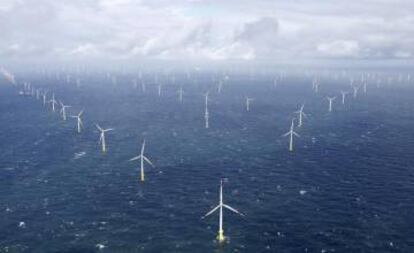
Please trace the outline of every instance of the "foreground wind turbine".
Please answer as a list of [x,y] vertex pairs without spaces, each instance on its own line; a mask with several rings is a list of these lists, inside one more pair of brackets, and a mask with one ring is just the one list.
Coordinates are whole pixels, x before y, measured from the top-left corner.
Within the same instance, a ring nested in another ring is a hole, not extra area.
[[102,145],[102,152],[106,152],[106,145],[105,136],[105,132],[111,131],[113,130],[112,128],[106,129],[101,128],[97,123],[96,126],[100,132],[101,132],[99,141]]
[[303,104],[298,111],[294,112],[297,113],[299,116],[299,120],[298,127],[301,127],[303,124],[303,117],[307,117],[307,113],[306,115],[303,110],[304,110],[304,104]]
[[77,120],[77,132],[80,133],[81,133],[81,129],[83,125],[81,117],[83,113],[83,110],[81,110],[79,114],[75,116],[71,116],[72,118],[76,118]]
[[209,120],[208,105],[208,97],[209,93],[208,92],[204,95],[205,97],[205,116],[204,114],[205,122],[205,128],[208,129],[209,127]]
[[295,132],[294,131],[294,119],[292,119],[291,126],[289,132],[286,133],[282,136],[286,137],[284,136],[289,136],[290,140],[289,145],[289,151],[293,151],[293,135],[298,136],[296,137],[301,137]]
[[64,105],[61,101],[60,103],[61,107],[61,111],[60,111],[62,115],[63,120],[66,120],[67,119],[66,114],[66,108],[70,108],[72,106],[66,105]]
[[208,216],[212,214],[216,211],[219,210],[219,228],[217,238],[217,240],[221,243],[225,241],[225,239],[223,227],[223,207],[229,210],[242,216],[244,216],[245,215],[241,213],[235,209],[223,203],[223,182],[221,179],[220,184],[220,192],[219,196],[220,200],[219,199],[219,204],[205,215],[201,218],[203,219]]
[[144,139],[142,146],[140,155],[137,156],[130,159],[129,161],[134,161],[140,159],[140,176],[141,181],[143,181],[145,180],[144,167],[144,161],[145,161],[151,165],[153,167],[155,167],[151,161],[144,155],[145,147],[145,141]]
[[246,111],[250,111],[250,102],[254,100],[253,98],[246,97]]
[[327,97],[327,98],[329,102],[329,109],[328,107],[330,113],[331,111],[332,113],[332,105],[333,101],[337,98],[335,97]]
[[53,93],[52,98],[50,101],[49,99],[49,103],[53,104],[52,105],[52,109],[54,113],[55,111],[55,105],[59,104],[58,103],[55,99],[55,95]]
[[345,103],[346,95],[350,92],[341,91],[342,99],[342,103],[344,106]]

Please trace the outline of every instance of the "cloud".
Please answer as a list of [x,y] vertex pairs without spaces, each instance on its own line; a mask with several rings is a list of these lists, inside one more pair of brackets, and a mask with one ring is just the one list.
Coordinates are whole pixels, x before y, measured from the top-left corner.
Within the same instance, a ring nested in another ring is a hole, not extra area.
[[259,0],[255,1],[235,0],[89,0],[2,0],[0,4],[0,57],[1,61],[35,59],[53,60],[92,59],[96,58],[141,60],[150,59],[208,60],[275,61],[282,59],[366,59],[370,60],[385,59],[411,59],[414,54],[414,2],[407,0],[388,1],[384,0],[363,0],[355,2],[324,0],[307,1]]

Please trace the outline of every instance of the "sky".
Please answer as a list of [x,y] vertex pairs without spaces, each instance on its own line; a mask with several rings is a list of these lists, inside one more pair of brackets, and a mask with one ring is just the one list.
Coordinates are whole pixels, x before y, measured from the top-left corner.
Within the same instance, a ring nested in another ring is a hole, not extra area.
[[367,0],[349,1],[327,0],[190,0],[0,0],[0,61],[17,60],[30,60],[81,61],[85,59],[134,60],[229,61],[253,62],[257,61],[312,60],[366,60],[373,61],[396,60],[411,60],[414,56],[414,0]]

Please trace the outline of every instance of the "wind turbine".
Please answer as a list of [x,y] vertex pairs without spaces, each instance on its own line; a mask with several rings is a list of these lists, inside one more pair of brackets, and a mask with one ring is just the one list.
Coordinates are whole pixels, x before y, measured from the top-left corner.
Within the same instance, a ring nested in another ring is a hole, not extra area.
[[72,106],[64,105],[60,100],[61,109],[60,111],[62,115],[63,120],[67,121],[66,120],[67,118],[66,115],[66,108],[70,108]]
[[250,102],[254,100],[253,98],[246,97],[246,111],[250,111]]
[[233,212],[242,216],[244,216],[245,215],[241,213],[235,209],[223,203],[223,180],[221,180],[220,183],[219,204],[214,208],[202,217],[202,219],[203,219],[212,214],[216,211],[219,210],[219,228],[217,238],[217,240],[221,243],[225,241],[225,239],[223,227],[223,207]]
[[184,94],[183,89],[180,85],[180,89],[178,90],[179,98],[180,103],[182,103],[183,99],[183,92]]
[[346,95],[350,92],[341,91],[342,99],[342,103],[344,106],[345,103]]
[[218,84],[217,90],[218,94],[222,94],[221,93],[223,86],[223,81],[220,80]]
[[80,133],[81,133],[81,129],[83,125],[81,117],[83,113],[83,110],[81,110],[79,114],[75,116],[71,116],[72,118],[76,118],[77,120],[77,132]]
[[299,116],[299,120],[298,127],[301,127],[303,124],[303,117],[308,117],[306,116],[308,115],[303,112],[304,108],[304,104],[303,104],[298,111],[294,112],[297,113]]
[[101,133],[100,136],[99,143],[103,144],[102,145],[102,152],[104,152],[105,154],[106,150],[105,133],[106,132],[114,130],[112,128],[106,129],[101,128],[97,123],[96,126]]
[[358,86],[352,86],[353,90],[353,98],[356,98],[357,96],[357,95],[359,88]]
[[52,109],[54,113],[55,111],[55,105],[59,103],[55,100],[55,96],[53,93],[52,98],[49,102],[50,103],[52,103]]
[[314,92],[317,93],[319,92],[319,85],[320,85],[319,81],[315,78],[313,81],[312,85],[313,85]]
[[43,99],[43,105],[46,105],[47,95],[48,92],[46,90],[45,93],[44,91],[42,95]]
[[327,97],[327,98],[329,102],[329,112],[333,111],[332,110],[332,105],[333,101],[337,98],[335,97]]
[[144,161],[145,161],[151,165],[153,167],[155,167],[151,161],[144,155],[145,147],[145,138],[142,145],[142,146],[140,155],[137,156],[130,159],[129,161],[134,161],[140,159],[140,171],[141,181],[143,181],[145,180],[144,167]]
[[163,84],[158,84],[158,96],[161,97],[162,85]]
[[289,145],[289,151],[293,151],[293,135],[294,135],[298,137],[301,137],[295,132],[294,131],[294,119],[292,119],[291,126],[289,132],[288,132],[283,135],[284,137],[289,136],[290,140]]
[[208,129],[209,127],[209,120],[208,105],[208,97],[209,93],[207,92],[208,93],[204,94],[205,98],[205,116],[204,114],[205,122],[205,128]]

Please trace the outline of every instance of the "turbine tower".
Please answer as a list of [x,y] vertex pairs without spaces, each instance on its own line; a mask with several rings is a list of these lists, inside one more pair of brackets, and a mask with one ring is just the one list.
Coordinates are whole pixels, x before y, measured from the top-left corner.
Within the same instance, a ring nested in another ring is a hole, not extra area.
[[345,103],[346,95],[350,92],[341,91],[342,99],[342,103],[344,106]]
[[298,127],[301,127],[303,124],[303,118],[308,116],[306,115],[308,114],[305,114],[303,110],[304,110],[304,104],[303,104],[298,111],[294,112],[298,114],[299,118]]
[[72,118],[76,118],[77,120],[77,132],[80,133],[81,133],[81,129],[83,125],[81,117],[83,113],[83,110],[81,110],[79,114],[75,116],[71,116]]
[[219,210],[219,229],[218,231],[217,240],[221,243],[225,241],[225,239],[223,227],[223,207],[233,212],[242,216],[244,216],[245,215],[241,213],[235,209],[223,203],[223,180],[221,180],[220,183],[219,204],[205,215],[201,218],[203,219],[208,216],[212,214],[216,211]]
[[66,116],[66,108],[70,108],[72,106],[66,105],[65,105],[60,101],[61,108],[60,112],[62,115],[63,120],[66,121],[67,117]]
[[356,86],[351,87],[353,88],[353,98],[356,98],[358,93],[359,88],[360,87]]
[[183,89],[181,86],[180,89],[178,90],[179,100],[181,104],[183,100]]
[[332,105],[333,101],[337,98],[335,97],[327,97],[327,98],[329,102],[329,109],[328,107],[330,113],[331,111],[332,113]]
[[250,111],[250,102],[254,100],[253,98],[246,97],[246,111]]
[[209,120],[208,105],[208,97],[209,93],[208,92],[204,95],[205,97],[205,116],[204,114],[205,122],[205,128],[208,129],[209,127]]
[[101,128],[97,123],[96,126],[101,133],[100,132],[100,137],[99,142],[102,146],[102,152],[105,153],[107,151],[106,146],[105,136],[105,132],[106,132],[114,130],[110,128],[109,129],[105,129]]
[[129,161],[134,161],[140,159],[140,178],[142,182],[145,180],[144,167],[144,161],[148,163],[153,167],[155,167],[151,161],[144,155],[145,147],[145,138],[142,145],[142,146],[140,155],[137,156],[130,159]]
[[44,91],[42,95],[43,99],[43,105],[45,106],[47,102],[47,93],[48,93],[46,90],[45,93]]
[[158,84],[158,96],[161,97],[162,85],[163,84]]
[[283,135],[284,137],[289,136],[290,140],[289,145],[289,151],[293,151],[293,135],[294,135],[298,137],[301,137],[295,132],[294,131],[294,119],[292,119],[291,126],[289,132],[288,132]]
[[52,103],[52,109],[54,113],[55,111],[55,105],[59,104],[58,103],[55,99],[55,95],[53,93],[52,98],[49,102],[50,103]]

